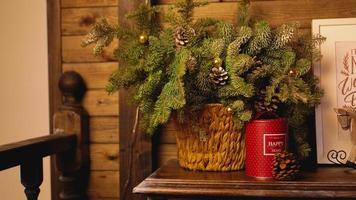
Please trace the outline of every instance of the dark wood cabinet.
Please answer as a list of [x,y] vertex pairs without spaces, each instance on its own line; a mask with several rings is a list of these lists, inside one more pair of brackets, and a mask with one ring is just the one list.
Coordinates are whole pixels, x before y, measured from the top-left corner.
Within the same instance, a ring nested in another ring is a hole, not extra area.
[[132,191],[136,194],[145,194],[150,199],[187,199],[191,200],[196,199],[212,199],[216,200],[229,199],[315,199],[356,199],[356,170],[334,167],[320,167],[314,172],[306,172],[303,179],[295,181],[277,181],[270,179],[259,180],[245,175],[244,171],[228,172],[208,172],[190,171],[180,168],[176,160],[171,160],[152,174],[147,178]]

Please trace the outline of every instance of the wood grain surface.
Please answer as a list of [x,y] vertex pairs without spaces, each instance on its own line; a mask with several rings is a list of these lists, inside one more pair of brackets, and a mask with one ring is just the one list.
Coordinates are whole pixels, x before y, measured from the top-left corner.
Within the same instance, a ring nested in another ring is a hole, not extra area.
[[93,55],[93,45],[89,45],[88,47],[84,48],[81,46],[81,43],[84,38],[84,36],[62,36],[62,61],[65,63],[78,63],[99,62],[109,62],[116,61],[113,56],[113,51],[117,48],[118,44],[116,40],[105,49],[101,55],[97,56]]
[[[352,0],[339,0],[336,2],[332,0],[325,0],[321,1],[313,0],[300,0],[296,1],[292,0],[260,0],[258,1],[251,1],[250,15],[255,19],[261,20],[262,19],[266,20],[273,26],[294,21],[299,21],[302,28],[310,28],[312,19],[323,18],[337,18],[356,17],[356,1]],[[237,3],[233,1],[225,1],[219,2],[214,1],[208,5],[197,9],[194,13],[195,18],[213,17],[233,22],[235,22],[237,18]],[[164,5],[173,1],[160,1],[161,5],[163,5],[163,12],[169,7]]]
[[53,134],[21,141],[0,146],[0,170],[8,169],[15,166],[20,165],[25,162],[31,161],[31,159],[36,158],[42,158],[53,154],[62,153],[72,149],[76,147],[77,138],[75,134],[65,133],[67,134]]
[[91,171],[89,179],[89,184],[87,193],[90,198],[90,199],[101,198],[113,198],[118,199],[119,195],[119,190],[115,189],[119,187],[119,181],[118,183],[119,177],[119,172],[117,171]]
[[61,0],[61,6],[62,8],[75,7],[98,7],[113,6],[117,6],[118,4],[118,0]]
[[89,90],[85,95],[83,101],[83,105],[84,107],[88,112],[90,116],[118,116],[119,110],[118,101],[119,99],[117,95],[108,95],[108,93],[104,90]]
[[119,146],[116,144],[91,144],[90,147],[90,169],[93,170],[112,170],[114,171],[119,169]]
[[104,116],[100,117],[91,117],[90,120],[90,142],[93,144],[98,144],[96,143],[103,144],[118,144],[119,142],[119,118],[115,116],[112,117],[108,116]]
[[112,73],[112,72],[118,68],[118,66],[117,62],[102,62],[100,63],[67,63],[63,64],[63,71],[75,71],[79,73],[85,81],[87,89],[100,89],[105,88],[108,82],[109,77]]
[[103,18],[107,19],[108,23],[117,24],[118,19],[117,16],[117,11],[118,9],[116,5],[112,7],[102,7],[80,8],[74,8],[62,9],[61,16],[61,29],[62,35],[86,35],[89,31],[93,24],[99,20],[99,19]]
[[[90,160],[91,160],[88,195],[90,200],[110,200],[119,199],[119,123],[118,94],[108,96],[104,89],[109,76],[114,70],[118,68],[118,64],[111,54],[118,45],[117,40],[106,49],[102,55],[98,56],[94,56],[92,51],[93,45],[85,48],[81,47],[81,42],[88,31],[95,21],[103,17],[107,18],[110,23],[118,23],[118,0],[62,0],[57,2],[55,21],[52,17],[50,21],[58,22],[56,31],[50,34],[52,41],[60,41],[52,43],[59,54],[59,66],[57,71],[51,72],[54,77],[59,76],[64,72],[69,71],[77,71],[83,78],[89,91],[87,93],[82,103],[87,110],[90,116]],[[55,90],[58,82],[54,81],[52,90]],[[52,61],[52,54],[50,54],[50,61]]]
[[179,167],[176,160],[171,160],[168,164],[162,167],[146,179],[138,186],[134,189],[134,193],[150,195],[155,195],[159,197],[192,197],[192,196],[204,198],[213,197],[220,199],[228,197],[233,197],[237,198],[242,197],[259,197],[314,198],[356,198],[356,171],[351,169],[330,167],[319,168],[316,172],[305,173],[305,178],[298,181],[275,181],[272,179],[259,180],[245,175],[244,171],[226,172],[203,172],[186,170]]
[[[62,69],[61,32],[61,24],[60,19],[61,14],[60,1],[47,0],[47,24],[48,46],[48,68],[49,90],[49,128],[50,134],[53,134],[53,120],[52,116],[58,109],[61,104],[61,94],[59,90],[58,85],[59,80],[62,73]],[[59,173],[55,167],[55,161],[54,157],[51,157],[51,196],[52,200],[58,200],[58,194],[61,188],[58,178],[59,177]]]

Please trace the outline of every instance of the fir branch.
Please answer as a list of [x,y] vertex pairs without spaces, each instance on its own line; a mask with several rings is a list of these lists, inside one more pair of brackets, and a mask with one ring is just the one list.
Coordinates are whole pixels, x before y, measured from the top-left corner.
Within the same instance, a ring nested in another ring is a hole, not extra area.
[[[135,38],[134,41],[129,40],[127,43],[122,44],[125,48],[116,49],[114,52],[114,55],[116,59],[120,60],[124,60],[126,62],[123,64],[128,65],[135,66],[139,66],[143,67],[142,63],[142,59],[143,59],[147,50],[147,48],[148,47],[144,46],[137,41],[137,38]],[[141,61],[141,65],[140,63]]]
[[288,71],[292,65],[294,65],[296,59],[296,55],[294,51],[285,51],[282,55],[281,60],[281,64],[283,67],[282,72],[284,73]]
[[140,6],[136,10],[126,16],[128,19],[132,19],[136,22],[136,26],[140,31],[141,32],[145,32],[148,34],[153,34],[157,32],[158,32],[160,25],[156,19],[159,9],[157,6],[151,6],[144,3],[143,3],[139,5]]
[[274,97],[278,88],[280,83],[285,79],[287,78],[286,75],[280,75],[282,76],[275,77],[272,79],[270,85],[269,84],[266,88],[266,97],[265,99],[267,102],[271,102],[272,101],[272,97]]
[[[202,41],[201,46],[196,47],[191,49],[194,53],[194,55],[196,55],[202,59],[207,60],[210,62],[216,57],[215,55],[219,54],[219,51],[216,50],[210,47],[213,45],[214,41],[213,39],[209,38]],[[216,45],[218,45],[217,43]]]
[[223,99],[226,98],[241,97],[241,96],[245,97],[249,97],[253,96],[254,92],[254,88],[253,85],[246,83],[246,81],[241,77],[240,77],[234,73],[230,73],[230,80],[228,85],[219,89],[218,92],[218,97]]
[[[190,81],[196,85],[196,88],[192,90],[192,93],[198,92],[202,94],[204,96],[209,97],[213,92],[213,88],[209,78],[209,71],[199,71],[196,76],[196,80],[194,80],[194,83],[191,79]],[[194,94],[197,95],[199,94]],[[194,88],[193,86],[192,88]]]
[[276,32],[275,32],[273,40],[271,44],[272,44],[270,48],[273,50],[279,49],[284,47],[291,43],[295,36],[298,28],[299,28],[299,23],[292,23],[290,24],[284,24],[277,28]]
[[208,4],[206,1],[201,2],[201,1],[199,2],[195,0],[180,0],[174,4],[174,8],[176,9],[177,13],[179,13],[181,20],[183,24],[191,24],[193,20],[193,10],[198,7],[204,6]]
[[185,74],[185,63],[189,56],[189,52],[184,49],[182,49],[176,56],[172,63],[169,67],[169,74],[170,78],[163,88],[161,93],[158,98],[155,104],[154,110],[151,116],[151,120],[148,129],[148,134],[153,134],[157,127],[167,122],[171,115],[172,110],[177,110],[183,108],[186,103],[185,96],[183,78]]
[[308,40],[304,41],[304,43],[306,47],[306,51],[304,52],[309,53],[310,56],[312,61],[316,61],[320,60],[322,56],[320,50],[320,45],[326,41],[326,37],[323,36],[319,34],[317,34],[312,36],[311,40]]
[[234,101],[230,104],[229,105],[230,108],[236,112],[240,112],[244,110],[245,108],[245,103],[241,100],[236,100]]
[[163,75],[161,70],[159,70],[155,72],[150,74],[146,79],[138,88],[136,93],[134,97],[134,100],[137,102],[142,102],[152,98],[153,97],[155,97],[155,93],[156,89],[160,86],[160,83],[162,79],[162,75]]
[[248,0],[240,0],[242,1],[238,2],[238,10],[237,25],[241,27],[244,26],[248,26],[250,20],[249,13],[249,7],[250,1]]
[[307,118],[311,115],[313,111],[306,104],[302,104],[298,103],[299,104],[290,104],[287,115],[288,119],[289,127],[292,143],[292,147],[294,147],[300,159],[304,160],[304,159],[308,158],[311,151],[311,148],[307,141],[308,127],[307,122]]
[[240,53],[242,45],[243,45],[251,38],[252,34],[252,29],[249,27],[242,26],[244,27],[240,27],[238,31],[237,36],[234,41],[229,44],[227,52],[227,56],[236,56]]
[[275,94],[282,103],[284,103],[288,100],[289,100],[291,93],[291,91],[288,85],[289,84],[281,84],[281,86],[279,86],[279,92]]
[[234,35],[235,37],[234,29],[233,25],[230,23],[224,22],[220,22],[216,24],[217,28],[217,38],[221,38],[223,39],[225,44],[227,44],[233,41]]
[[200,18],[195,21],[192,26],[197,33],[201,32],[202,33],[210,32],[212,30],[216,30],[216,25],[221,22],[220,21],[216,19],[207,17],[203,18]]
[[226,60],[226,70],[230,76],[230,80],[228,85],[224,87],[219,90],[219,96],[220,98],[233,97],[237,97],[241,95],[245,97],[250,97],[254,94],[254,89],[253,85],[248,84],[243,78],[238,75],[240,75],[245,71],[249,69],[252,65],[253,61],[253,59],[247,55],[243,54],[240,55],[235,57],[227,57]]
[[163,65],[171,60],[175,52],[174,45],[174,41],[172,37],[171,36],[173,32],[172,30],[168,29],[166,31],[161,33],[159,37],[151,36],[149,38],[149,46],[148,51],[146,54],[145,62],[145,66],[144,67],[146,72],[154,71],[155,69],[159,68]]
[[255,58],[253,58],[250,56],[246,54],[241,54],[237,56],[233,66],[236,70],[237,75],[242,75],[249,70],[254,66],[257,64],[260,64],[259,61],[256,61]]
[[300,57],[304,58],[309,59],[312,61],[317,61],[321,59],[320,46],[323,42],[327,39],[319,34],[317,34],[312,36],[306,35],[299,37],[297,41],[293,43],[293,48]]
[[246,110],[240,113],[239,114],[239,119],[244,122],[247,122],[251,120],[252,116],[252,111],[250,110]]
[[297,79],[295,78],[290,81],[290,86],[291,94],[290,101],[294,103],[298,103],[301,102],[305,104],[307,104],[312,95],[309,86],[301,79]]
[[303,79],[309,87],[310,91],[310,93],[313,95],[309,98],[308,105],[310,107],[314,107],[320,104],[321,99],[324,94],[324,91],[317,86],[321,85],[319,83],[319,79],[316,77],[311,73],[306,73],[308,74],[304,75]]
[[253,83],[257,81],[258,79],[263,78],[267,76],[271,73],[271,67],[270,65],[266,65],[264,64],[260,66],[251,71],[251,73],[247,74],[247,78],[246,78],[249,83]]
[[189,46],[194,46],[199,45],[199,42],[201,42],[205,39],[211,37],[216,31],[216,23],[217,25],[220,21],[216,19],[210,18],[199,18],[201,19],[197,19],[193,24],[192,27],[195,31],[196,35],[195,36],[190,43],[191,45]]
[[115,70],[111,75],[109,78],[108,84],[106,86],[106,91],[110,94],[112,94],[122,88],[128,88],[138,84],[142,82],[145,78],[145,74],[143,73],[137,68],[130,66],[132,67],[126,67],[119,70]]
[[310,71],[312,65],[310,60],[306,59],[299,59],[296,63],[294,69],[295,67],[296,72],[296,76],[299,77],[304,75]]
[[83,47],[87,46],[91,44],[95,44],[95,46],[93,49],[93,53],[96,55],[100,55],[105,47],[106,47],[112,42],[116,35],[118,35],[118,30],[119,30],[117,26],[113,26],[108,23],[106,19],[102,18],[104,19],[101,19],[96,23],[94,25],[86,36],[84,40],[82,40],[82,45]]
[[253,33],[254,31],[254,34],[246,48],[246,52],[250,55],[257,55],[263,49],[269,46],[271,42],[271,29],[268,23],[264,21],[260,21],[256,23],[255,22]]
[[225,43],[224,39],[215,39],[217,40],[213,40],[210,48],[211,54],[212,54],[214,58],[219,57],[224,53],[225,47]]

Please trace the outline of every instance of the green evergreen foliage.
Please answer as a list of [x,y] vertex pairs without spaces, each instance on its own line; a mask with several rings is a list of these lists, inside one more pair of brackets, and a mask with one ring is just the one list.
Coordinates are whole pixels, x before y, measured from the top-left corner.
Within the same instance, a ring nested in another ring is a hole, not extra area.
[[271,50],[281,49],[291,43],[294,38],[295,38],[299,25],[298,23],[293,23],[289,24],[284,24],[277,28],[275,31],[271,47]]
[[263,49],[269,46],[271,42],[271,29],[267,22],[265,21],[259,21],[261,22],[257,22],[254,26],[253,32],[254,34],[251,40],[248,45],[247,50],[249,55],[257,55]]
[[242,0],[242,1],[238,6],[237,25],[241,27],[242,26],[248,26],[250,20],[249,13],[249,0]]
[[[134,12],[127,17],[136,23],[135,28],[120,28],[116,25],[111,25],[104,19],[95,24],[83,42],[84,46],[94,44],[94,54],[98,54],[116,38],[121,39],[119,48],[114,54],[120,61],[120,69],[112,74],[107,85],[107,92],[112,93],[121,88],[133,88],[133,101],[139,106],[143,117],[141,123],[146,129],[148,134],[153,134],[157,128],[168,121],[174,111],[177,111],[180,121],[184,120],[186,114],[191,113],[198,110],[208,103],[222,103],[231,108],[237,127],[243,128],[245,122],[249,121],[256,112],[254,105],[258,100],[267,105],[278,103],[278,108],[274,111],[280,116],[287,117],[289,121],[291,137],[300,156],[305,157],[309,155],[310,147],[306,141],[307,132],[306,119],[312,112],[312,108],[320,102],[322,91],[317,87],[318,83],[316,79],[310,72],[312,62],[321,56],[315,47],[325,40],[321,35],[310,38],[297,36],[298,23],[284,24],[274,29],[265,21],[251,22],[249,15],[249,0],[239,1],[237,23],[229,23],[221,20],[209,18],[193,19],[193,12],[196,7],[205,6],[206,2],[194,0],[180,0],[171,7],[166,15],[161,17],[171,25],[163,29],[159,25],[156,16],[159,11],[158,7],[143,4]],[[229,76],[227,84],[217,86],[208,79],[212,68],[217,65],[222,66]],[[180,36],[184,41],[183,45],[177,45],[177,32],[178,28]],[[140,41],[138,37],[147,35],[147,41]]]
[[85,39],[82,43],[83,46],[86,46],[90,44],[95,44],[95,47],[93,48],[93,52],[95,55],[99,55],[103,50],[103,49],[111,43],[116,35],[118,35],[120,31],[119,30],[117,26],[110,25],[107,21],[107,20],[103,18],[97,23],[92,27],[92,29]]

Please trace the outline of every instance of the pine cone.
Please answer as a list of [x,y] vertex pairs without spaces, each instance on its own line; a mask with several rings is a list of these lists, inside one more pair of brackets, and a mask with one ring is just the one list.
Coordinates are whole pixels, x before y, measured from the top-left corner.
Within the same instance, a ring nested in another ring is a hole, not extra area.
[[211,82],[217,85],[221,86],[226,85],[227,82],[229,78],[228,74],[225,70],[225,69],[220,66],[218,68],[217,66],[212,68],[209,75]]
[[278,109],[278,105],[279,101],[276,97],[272,97],[271,101],[269,102],[265,101],[266,93],[265,91],[261,91],[259,95],[258,94],[257,99],[254,106],[257,112],[274,112]]
[[178,27],[176,30],[174,37],[175,37],[175,42],[177,46],[184,46],[188,44],[191,37],[195,35],[195,30],[193,28],[189,27]]
[[300,171],[300,166],[299,162],[296,157],[295,154],[285,151],[280,153],[275,154],[273,162],[273,175],[274,179],[279,180],[294,180],[300,177],[301,176]]

